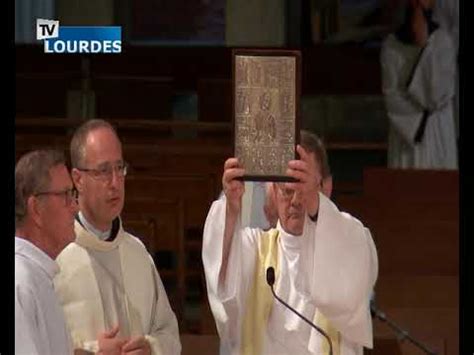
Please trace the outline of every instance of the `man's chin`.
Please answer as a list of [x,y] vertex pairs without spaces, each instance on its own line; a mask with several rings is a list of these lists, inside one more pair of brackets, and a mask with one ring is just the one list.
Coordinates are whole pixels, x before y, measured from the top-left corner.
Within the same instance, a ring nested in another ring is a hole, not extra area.
[[109,213],[108,214],[109,220],[112,221],[118,217],[121,213],[123,208],[123,204],[117,204],[117,205],[110,209]]
[[303,231],[303,224],[300,222],[291,222],[290,220],[290,222],[285,225],[287,226],[283,226],[284,230],[288,233],[295,236],[299,236],[302,235]]

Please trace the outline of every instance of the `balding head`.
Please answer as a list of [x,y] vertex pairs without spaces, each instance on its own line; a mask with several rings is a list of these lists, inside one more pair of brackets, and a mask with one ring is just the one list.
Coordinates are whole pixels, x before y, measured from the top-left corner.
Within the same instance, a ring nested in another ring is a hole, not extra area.
[[104,120],[100,119],[94,119],[86,122],[77,128],[71,140],[70,146],[71,162],[73,168],[77,168],[85,165],[86,144],[89,134],[93,131],[100,129],[107,129],[111,131],[116,136],[118,141],[118,136],[116,131],[114,127],[108,122]]

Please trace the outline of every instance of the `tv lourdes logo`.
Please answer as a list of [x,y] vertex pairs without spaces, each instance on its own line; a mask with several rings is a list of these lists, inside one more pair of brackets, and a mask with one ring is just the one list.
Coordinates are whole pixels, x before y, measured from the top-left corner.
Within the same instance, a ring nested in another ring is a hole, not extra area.
[[60,26],[59,21],[42,19],[36,19],[36,40],[43,40],[45,53],[121,53],[122,42],[121,37],[121,26]]

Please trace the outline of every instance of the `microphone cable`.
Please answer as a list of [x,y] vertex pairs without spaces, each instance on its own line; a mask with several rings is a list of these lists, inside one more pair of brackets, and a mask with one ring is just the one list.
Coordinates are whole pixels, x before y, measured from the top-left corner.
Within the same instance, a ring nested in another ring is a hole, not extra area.
[[333,351],[332,342],[330,338],[326,333],[326,332],[314,324],[288,304],[279,297],[276,294],[273,287],[275,280],[275,273],[273,267],[269,267],[266,271],[266,279],[268,284],[271,288],[272,293],[277,300],[297,315],[302,319],[309,325],[318,331],[322,335],[325,337],[329,344],[329,355],[333,355]]

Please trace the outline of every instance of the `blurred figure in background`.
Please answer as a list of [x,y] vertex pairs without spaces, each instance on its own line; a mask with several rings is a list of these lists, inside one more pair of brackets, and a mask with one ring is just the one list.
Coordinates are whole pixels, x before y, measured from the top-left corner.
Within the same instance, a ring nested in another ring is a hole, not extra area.
[[451,36],[433,20],[432,11],[435,0],[409,0],[406,4],[406,13],[404,22],[395,33],[389,35],[384,41],[381,52],[382,86],[390,125],[388,147],[388,166],[392,168],[446,169],[458,169],[456,133],[453,107],[454,103],[456,72],[456,48]]
[[77,194],[66,166],[63,153],[53,150],[41,150],[28,153],[19,159],[15,169],[15,336],[15,353],[27,355],[44,354],[72,354],[71,341],[61,306],[53,288],[53,278],[60,270],[55,260],[58,254],[70,243],[74,240],[74,217],[77,212]]

